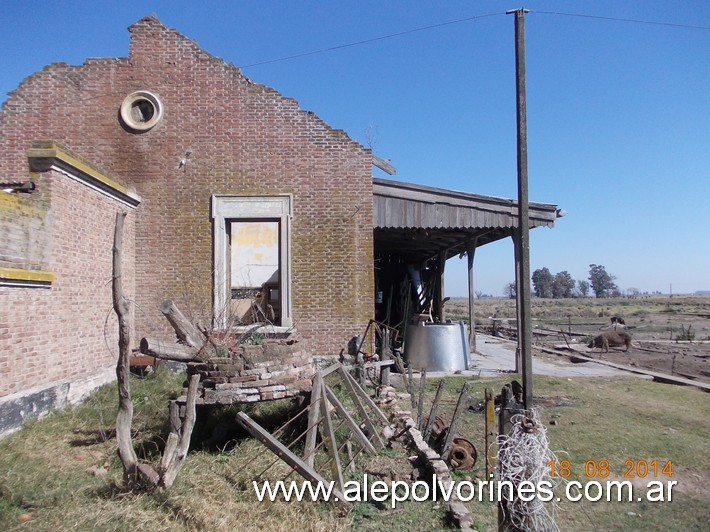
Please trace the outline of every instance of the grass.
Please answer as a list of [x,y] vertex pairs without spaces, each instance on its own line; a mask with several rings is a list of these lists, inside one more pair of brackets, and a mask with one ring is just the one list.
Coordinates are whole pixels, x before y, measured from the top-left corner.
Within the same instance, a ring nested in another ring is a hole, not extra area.
[[[384,504],[358,503],[349,508],[323,503],[257,503],[250,481],[259,475],[271,480],[300,478],[256,441],[236,431],[224,433],[221,443],[203,448],[196,444],[171,491],[124,492],[120,487],[122,472],[112,432],[117,403],[115,386],[105,386],[83,404],[55,412],[0,441],[0,529],[5,530],[287,530],[401,530],[440,529],[448,525],[440,502],[407,502],[393,510]],[[552,449],[571,462],[572,477],[584,481],[584,463],[588,460],[609,460],[611,472],[621,475],[626,459],[672,460],[677,484],[672,503],[561,503],[557,522],[562,530],[661,529],[702,530],[706,525],[707,506],[710,500],[701,479],[710,479],[710,458],[706,450],[710,432],[710,405],[705,394],[694,389],[663,385],[636,378],[595,379],[534,378],[534,395],[566,406],[540,406],[541,420],[558,424],[546,426]],[[155,377],[131,381],[136,413],[134,425],[136,448],[142,459],[157,463],[167,432],[167,400],[181,392],[183,377],[159,372]],[[351,479],[361,479],[363,475],[407,479],[412,469],[406,459],[410,451],[398,444],[374,458],[360,459]],[[455,478],[472,480],[483,477],[483,414],[467,409],[460,432],[478,448],[479,461],[473,471],[455,472]],[[276,401],[249,408],[250,415],[272,429],[296,410],[293,401]],[[477,530],[495,530],[496,509],[493,503],[468,503]],[[452,377],[447,382],[439,413],[449,420],[465,379]],[[497,392],[515,374],[495,379],[474,379],[471,390],[473,405],[482,399],[486,386]],[[217,427],[233,428],[234,409],[226,409],[197,428],[205,434],[218,433]],[[426,412],[439,380],[429,379]],[[330,385],[347,401],[336,381]]]

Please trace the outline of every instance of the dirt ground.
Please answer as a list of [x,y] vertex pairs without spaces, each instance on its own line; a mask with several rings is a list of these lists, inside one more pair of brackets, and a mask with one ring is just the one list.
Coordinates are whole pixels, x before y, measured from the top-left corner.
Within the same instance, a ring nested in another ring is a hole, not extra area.
[[[597,359],[633,366],[710,383],[710,296],[677,296],[627,299],[542,299],[532,298],[533,345],[553,349],[557,346],[567,346]],[[514,338],[516,330],[515,301],[507,298],[475,299],[477,331]],[[621,348],[613,348],[607,353],[601,353],[599,349],[587,349],[586,345],[590,338],[604,331],[613,330],[611,316],[623,317],[626,330],[632,337],[632,345],[628,353]],[[468,319],[467,299],[450,299],[446,304],[447,320]]]

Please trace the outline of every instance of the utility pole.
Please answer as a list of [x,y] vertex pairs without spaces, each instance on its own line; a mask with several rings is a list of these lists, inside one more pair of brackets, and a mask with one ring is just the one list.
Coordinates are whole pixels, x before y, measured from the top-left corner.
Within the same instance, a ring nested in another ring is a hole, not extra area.
[[517,291],[519,295],[518,331],[521,353],[524,409],[532,408],[533,397],[532,376],[532,338],[530,300],[529,225],[527,146],[526,101],[524,14],[529,11],[522,8],[506,12],[515,16],[516,95],[517,127],[517,164],[518,186],[518,219],[517,238],[513,240],[516,247],[516,271],[519,273]]

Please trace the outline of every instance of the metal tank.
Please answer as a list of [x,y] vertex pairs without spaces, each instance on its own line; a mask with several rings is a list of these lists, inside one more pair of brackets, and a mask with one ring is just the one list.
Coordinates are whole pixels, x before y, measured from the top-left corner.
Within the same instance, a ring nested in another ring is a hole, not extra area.
[[428,371],[440,371],[451,372],[469,369],[469,351],[468,336],[464,322],[450,323],[410,322],[406,330],[404,348],[404,357],[413,369],[424,369]]

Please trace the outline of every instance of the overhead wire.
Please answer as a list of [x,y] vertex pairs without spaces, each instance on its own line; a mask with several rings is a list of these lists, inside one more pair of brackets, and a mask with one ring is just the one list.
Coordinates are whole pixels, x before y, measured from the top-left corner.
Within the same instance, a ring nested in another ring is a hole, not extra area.
[[[353,42],[285,56],[277,58],[239,66],[238,68],[242,69],[271,64],[334,51],[394,38],[447,26],[473,21],[479,19],[507,14],[505,11],[472,16],[411,29]],[[648,20],[585,14],[550,11],[529,10],[529,13],[548,15],[553,15],[584,18],[652,25],[690,29],[710,30],[710,26],[694,25]]]
[[676,23],[638,19],[593,15],[575,13],[529,10],[530,13],[550,15],[554,15],[574,17],[596,19],[611,21],[625,22],[641,24],[654,25],[691,29],[710,30],[710,26],[693,25]]
[[426,26],[411,29],[349,43],[291,55],[240,66],[237,68],[247,68],[309,56],[362,45],[370,43],[393,38],[424,31],[484,18],[493,16],[504,15],[504,12],[499,12],[473,16]]

